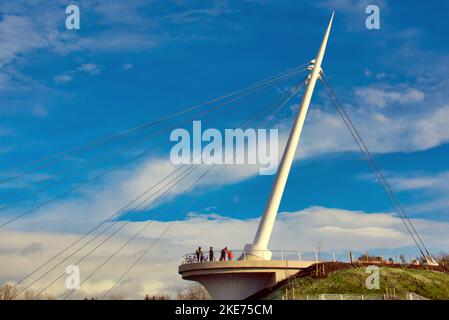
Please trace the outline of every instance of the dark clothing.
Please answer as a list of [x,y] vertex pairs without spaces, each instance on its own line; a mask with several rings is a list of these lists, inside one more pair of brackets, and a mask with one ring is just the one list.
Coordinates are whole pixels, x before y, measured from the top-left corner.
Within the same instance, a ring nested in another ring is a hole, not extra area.
[[227,253],[225,249],[222,249],[221,252],[220,261],[226,261],[226,253]]
[[196,252],[197,262],[202,262],[203,260],[203,253],[201,249],[198,249]]
[[210,262],[214,261],[214,251],[213,250],[209,250],[209,261],[212,261]]

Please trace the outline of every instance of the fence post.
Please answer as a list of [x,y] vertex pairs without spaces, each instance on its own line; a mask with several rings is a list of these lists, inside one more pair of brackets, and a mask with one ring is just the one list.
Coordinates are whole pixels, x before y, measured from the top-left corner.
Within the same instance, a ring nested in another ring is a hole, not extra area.
[[349,251],[349,256],[350,262],[352,265],[353,261],[352,251]]
[[335,253],[333,250],[332,255],[333,253],[333,261],[335,264],[336,260]]
[[298,251],[298,255],[299,261],[303,261],[301,259],[301,254],[299,250]]

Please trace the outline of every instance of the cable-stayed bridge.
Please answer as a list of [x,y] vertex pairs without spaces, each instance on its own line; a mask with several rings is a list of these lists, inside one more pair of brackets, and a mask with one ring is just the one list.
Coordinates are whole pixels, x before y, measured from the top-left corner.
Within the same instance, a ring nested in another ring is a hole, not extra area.
[[[302,99],[279,166],[272,190],[252,243],[245,245],[235,261],[218,261],[183,263],[178,270],[184,279],[198,281],[205,286],[213,298],[227,299],[234,298],[244,298],[293,274],[299,270],[314,264],[317,260],[291,259],[273,259],[269,246],[270,238],[310,104],[317,82],[321,83],[332,104],[336,109],[375,176],[403,223],[423,259],[429,264],[436,264],[432,256],[384,175],[322,69],[326,48],[331,33],[333,14],[316,57],[308,63],[295,67],[246,87],[211,100],[114,134],[11,169],[12,174],[0,181],[0,185],[12,183],[51,167],[60,165],[74,156],[87,153],[94,153],[91,162],[109,164],[111,160],[119,158],[119,162],[55,195],[47,198],[19,213],[0,221],[0,232],[40,210],[106,177],[119,169],[137,162],[147,156],[150,151],[145,144],[181,126],[225,110],[232,111],[238,101],[267,89],[294,81],[292,85],[270,104],[235,124],[235,128],[265,128],[286,107],[287,103],[302,92]],[[74,241],[65,246],[51,258],[37,265],[27,274],[12,284],[18,290],[13,298],[17,298],[28,290],[39,287],[34,298],[38,298],[47,292],[66,275],[63,269],[68,262],[78,266],[132,223],[132,219],[124,220],[120,219],[124,214],[128,216],[151,208],[160,201],[169,196],[174,189],[182,188],[182,193],[187,193],[205,181],[216,181],[227,169],[229,165],[202,165],[192,160],[193,164],[180,164],[168,175],[157,181],[151,181],[142,193],[113,212]],[[75,176],[82,175],[86,168],[82,166],[70,169],[63,166],[55,171],[59,179],[55,181],[46,177],[34,182],[36,189],[23,195],[13,191],[1,194],[3,204],[0,211],[18,207],[22,203]],[[81,286],[98,273],[147,229],[163,212],[156,214],[88,274],[82,277]],[[108,297],[134,268],[158,243],[173,226],[173,221],[138,255],[103,294],[103,298]],[[104,145],[117,145],[113,150],[103,153],[97,151]],[[194,203],[194,198],[179,214],[180,218],[186,214]],[[70,298],[75,291],[71,290],[60,297],[64,299]],[[132,153],[131,157],[121,158],[125,153]]]

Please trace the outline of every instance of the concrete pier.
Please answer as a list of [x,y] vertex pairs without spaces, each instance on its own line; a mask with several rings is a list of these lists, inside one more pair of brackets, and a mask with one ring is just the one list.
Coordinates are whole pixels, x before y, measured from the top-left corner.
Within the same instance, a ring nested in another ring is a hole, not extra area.
[[236,261],[223,261],[213,262],[191,263],[180,265],[178,271],[185,280],[197,281],[203,285],[209,293],[212,299],[217,300],[236,300],[244,299],[261,290],[270,287],[303,269],[317,262],[313,261],[271,260],[238,260]]

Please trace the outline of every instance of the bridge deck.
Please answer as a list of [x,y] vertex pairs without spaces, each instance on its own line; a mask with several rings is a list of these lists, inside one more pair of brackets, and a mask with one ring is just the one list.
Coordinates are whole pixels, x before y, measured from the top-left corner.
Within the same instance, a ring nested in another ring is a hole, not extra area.
[[191,275],[200,274],[229,273],[263,272],[274,272],[279,271],[292,270],[296,272],[309,266],[317,262],[313,261],[278,260],[277,260],[237,260],[233,261],[219,261],[183,264],[179,266],[179,273],[185,278]]

